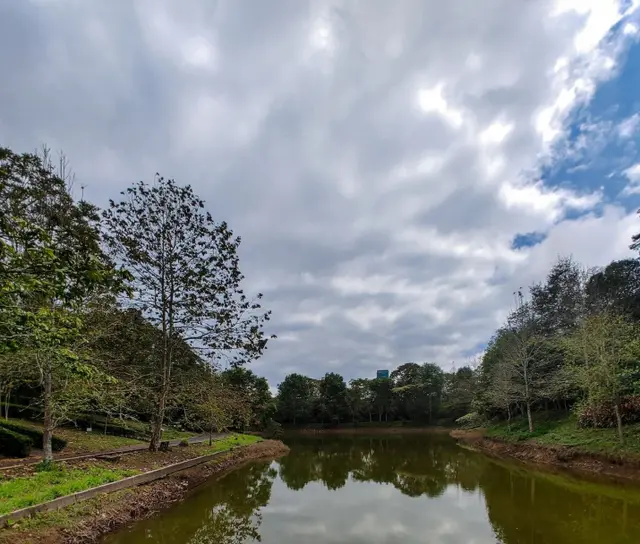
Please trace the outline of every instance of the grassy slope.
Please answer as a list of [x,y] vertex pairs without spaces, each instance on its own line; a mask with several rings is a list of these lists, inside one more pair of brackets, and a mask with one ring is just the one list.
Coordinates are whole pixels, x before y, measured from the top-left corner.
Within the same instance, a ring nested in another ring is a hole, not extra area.
[[[132,469],[107,469],[99,467],[92,467],[88,469],[78,469],[58,467],[51,471],[36,473],[31,476],[15,478],[7,481],[0,480],[0,515],[22,508],[51,500],[58,497],[70,494],[124,478],[140,472]],[[226,451],[235,447],[251,445],[262,440],[260,437],[251,435],[231,435],[223,439],[217,440],[211,446],[205,445],[194,446],[194,451],[203,456],[216,452]]]
[[510,427],[504,421],[487,428],[486,436],[511,441],[523,441],[527,440],[544,445],[557,445],[573,447],[585,452],[610,453],[640,456],[640,424],[625,426],[625,445],[620,444],[615,429],[585,429],[577,428],[575,418],[571,417],[560,418],[556,417],[547,418],[538,416],[534,421],[535,430],[533,434],[529,434],[526,418],[512,421]]
[[0,515],[50,500],[121,479],[137,473],[137,471],[131,470],[105,469],[94,467],[87,469],[68,469],[58,468],[45,472],[40,472],[28,477],[15,478],[11,480],[0,482]]
[[[78,454],[112,450],[125,446],[143,444],[144,442],[140,440],[118,436],[103,434],[102,429],[95,426],[93,432],[89,433],[78,429],[61,427],[55,430],[54,434],[59,437],[67,440],[67,445],[61,453],[63,455],[68,454],[79,453]],[[181,431],[171,428],[165,428],[163,435],[163,440],[171,440],[187,438],[197,436],[193,433]],[[10,419],[12,423],[40,430],[42,430],[42,425],[30,421],[15,419]],[[145,424],[138,422],[128,422],[128,425],[136,429],[145,430]],[[39,448],[39,443],[34,447]]]

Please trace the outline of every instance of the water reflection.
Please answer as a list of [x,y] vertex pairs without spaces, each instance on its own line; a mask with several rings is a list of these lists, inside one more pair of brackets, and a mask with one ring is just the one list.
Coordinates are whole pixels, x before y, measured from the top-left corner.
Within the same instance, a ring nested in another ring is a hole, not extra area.
[[552,474],[534,473],[519,466],[497,463],[484,456],[458,447],[448,437],[411,435],[373,438],[295,438],[290,440],[291,453],[277,462],[248,465],[205,487],[161,516],[138,524],[132,529],[107,539],[110,544],[160,543],[193,544],[263,542],[268,543],[358,543],[425,542],[485,544],[499,542],[506,544],[613,543],[626,544],[640,542],[640,494],[637,489],[591,483]]

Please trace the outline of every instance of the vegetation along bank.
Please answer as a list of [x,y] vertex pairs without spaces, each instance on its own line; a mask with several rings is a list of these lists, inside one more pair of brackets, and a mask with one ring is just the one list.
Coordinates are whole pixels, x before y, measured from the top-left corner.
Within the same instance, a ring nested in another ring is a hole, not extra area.
[[17,541],[27,544],[57,544],[94,542],[104,535],[134,521],[149,517],[184,497],[188,491],[215,475],[231,469],[247,461],[281,456],[288,452],[288,448],[279,441],[262,440],[257,437],[241,435],[214,442],[213,447],[206,444],[173,449],[168,452],[149,453],[139,452],[125,456],[115,461],[95,459],[67,466],[59,464],[53,472],[16,473],[4,476],[9,478],[0,485],[0,493],[4,492],[1,487],[13,488],[14,494],[10,502],[3,500],[3,510],[36,502],[57,494],[64,494],[65,490],[78,489],[78,484],[92,482],[96,484],[103,483],[111,477],[117,478],[147,471],[163,466],[217,451],[229,450],[210,461],[144,485],[97,496],[86,501],[55,511],[39,514],[31,518],[26,518],[0,530],[0,544],[11,544]]

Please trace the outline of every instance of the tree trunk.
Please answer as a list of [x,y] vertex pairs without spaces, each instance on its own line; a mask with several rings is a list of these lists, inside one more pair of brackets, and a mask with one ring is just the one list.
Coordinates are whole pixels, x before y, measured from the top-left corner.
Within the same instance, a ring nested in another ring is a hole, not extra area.
[[212,446],[212,442],[213,428],[213,422],[210,426],[209,431],[209,446]]
[[5,420],[9,420],[9,413],[10,397],[11,389],[9,389],[6,394],[5,396],[4,413]]
[[51,404],[52,402],[52,372],[51,363],[49,362],[45,364],[44,373],[44,392],[43,396],[44,412],[43,446],[44,461],[53,461],[52,443],[53,417]]
[[152,432],[149,447],[149,451],[153,452],[158,451],[162,436],[162,428],[164,417],[166,402],[166,393],[164,390],[160,397],[152,423]]
[[623,431],[622,420],[619,407],[619,403],[618,405],[617,401],[614,405],[615,417],[616,415],[617,428],[618,436],[620,444],[624,444],[624,436]]
[[529,428],[529,432],[532,433],[534,432],[534,428],[533,423],[531,411],[531,405],[530,401],[527,400],[526,404],[527,412],[528,424]]
[[429,395],[429,425],[433,424],[432,423],[432,397],[430,393]]
[[511,430],[510,424],[511,418],[511,414],[510,405],[508,404],[507,403],[508,420],[507,419],[508,425],[508,429]]

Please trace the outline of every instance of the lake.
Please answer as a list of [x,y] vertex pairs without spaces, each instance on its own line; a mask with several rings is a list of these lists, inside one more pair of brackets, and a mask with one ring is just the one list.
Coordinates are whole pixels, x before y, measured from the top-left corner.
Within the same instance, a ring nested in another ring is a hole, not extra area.
[[437,434],[408,434],[371,437],[291,437],[284,440],[292,448],[289,455],[276,461],[251,463],[197,488],[187,499],[152,518],[104,539],[107,544],[237,544],[260,541],[265,544],[366,544],[379,543],[480,544],[500,542],[507,544],[593,544],[640,543],[640,488],[579,479],[568,475],[531,470],[523,465],[498,461],[459,446],[448,436]]

